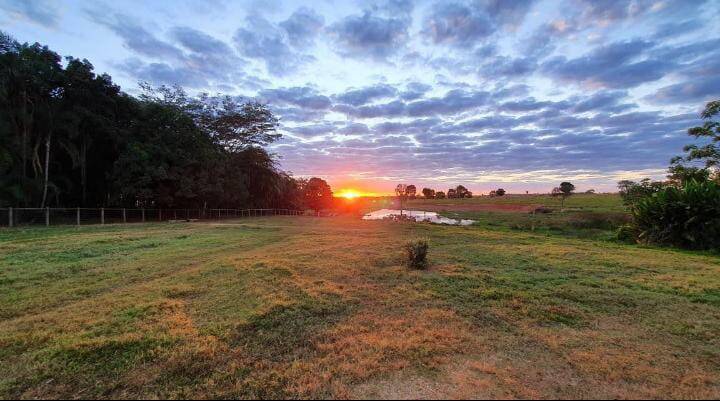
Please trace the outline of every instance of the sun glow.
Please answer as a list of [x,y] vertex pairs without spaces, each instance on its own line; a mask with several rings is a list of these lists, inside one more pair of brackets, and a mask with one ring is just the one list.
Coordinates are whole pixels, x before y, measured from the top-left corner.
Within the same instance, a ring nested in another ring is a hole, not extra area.
[[350,189],[342,189],[335,195],[346,199],[354,199],[365,195],[361,193],[362,192],[356,190]]

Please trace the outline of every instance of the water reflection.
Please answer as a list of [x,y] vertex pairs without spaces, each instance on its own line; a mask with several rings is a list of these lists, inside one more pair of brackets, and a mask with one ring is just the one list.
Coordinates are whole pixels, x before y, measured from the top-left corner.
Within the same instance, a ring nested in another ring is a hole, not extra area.
[[438,224],[461,225],[470,225],[474,223],[474,220],[464,219],[453,219],[441,216],[434,212],[411,210],[402,210],[402,218],[400,210],[390,209],[381,209],[364,215],[362,219],[365,220],[395,220],[408,219],[421,222],[423,221]]

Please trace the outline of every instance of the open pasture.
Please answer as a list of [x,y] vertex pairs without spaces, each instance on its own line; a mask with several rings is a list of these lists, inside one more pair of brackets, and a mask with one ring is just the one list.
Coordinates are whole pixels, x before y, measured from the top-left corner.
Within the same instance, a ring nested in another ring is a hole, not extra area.
[[[209,223],[17,229],[0,232],[0,398],[71,397],[130,398],[153,397],[237,398],[272,397],[366,398],[370,397],[615,398],[635,397],[712,398],[720,395],[720,259],[717,255],[624,245],[609,241],[518,230],[485,224],[463,227],[364,221],[353,218],[272,217]],[[412,238],[428,238],[430,268],[425,271],[411,271],[403,266],[401,244]]]

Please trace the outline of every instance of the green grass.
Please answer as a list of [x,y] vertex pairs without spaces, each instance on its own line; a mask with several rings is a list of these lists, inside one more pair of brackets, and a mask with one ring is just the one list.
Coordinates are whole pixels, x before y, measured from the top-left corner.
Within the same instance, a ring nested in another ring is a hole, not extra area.
[[[710,398],[720,396],[720,257],[716,255],[627,245],[599,239],[605,228],[572,227],[575,213],[604,214],[615,212],[596,199],[582,207],[598,209],[550,215],[535,230],[515,227],[528,223],[524,213],[471,212],[481,223],[467,227],[364,221],[354,218],[274,217],[210,223],[0,230],[0,398],[158,398],[358,398],[374,396],[488,398],[659,398]],[[429,240],[429,270],[416,271],[405,268],[402,245],[415,237]]]

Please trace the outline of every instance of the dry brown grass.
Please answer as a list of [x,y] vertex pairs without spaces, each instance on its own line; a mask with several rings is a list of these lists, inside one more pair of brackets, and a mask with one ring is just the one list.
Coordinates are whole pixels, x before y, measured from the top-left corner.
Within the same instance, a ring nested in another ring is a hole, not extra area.
[[[720,396],[717,331],[720,327],[720,305],[714,297],[720,282],[718,259],[714,256],[494,231],[473,227],[446,227],[359,221],[355,219],[273,218],[230,224],[193,224],[115,232],[115,227],[65,232],[65,243],[80,243],[96,257],[63,263],[61,236],[12,241],[0,248],[11,273],[0,273],[3,289],[16,291],[14,298],[0,298],[0,303],[16,312],[0,320],[0,397],[43,398],[81,397],[112,398],[370,398],[710,398]],[[431,240],[429,271],[411,271],[402,266],[401,243],[419,235]],[[34,277],[47,291],[30,292],[19,278],[33,268],[50,272],[79,265],[87,267],[59,278]],[[40,249],[48,261],[33,266],[25,250]],[[74,283],[92,273],[91,291]],[[160,245],[126,250],[125,244],[144,242]]]

